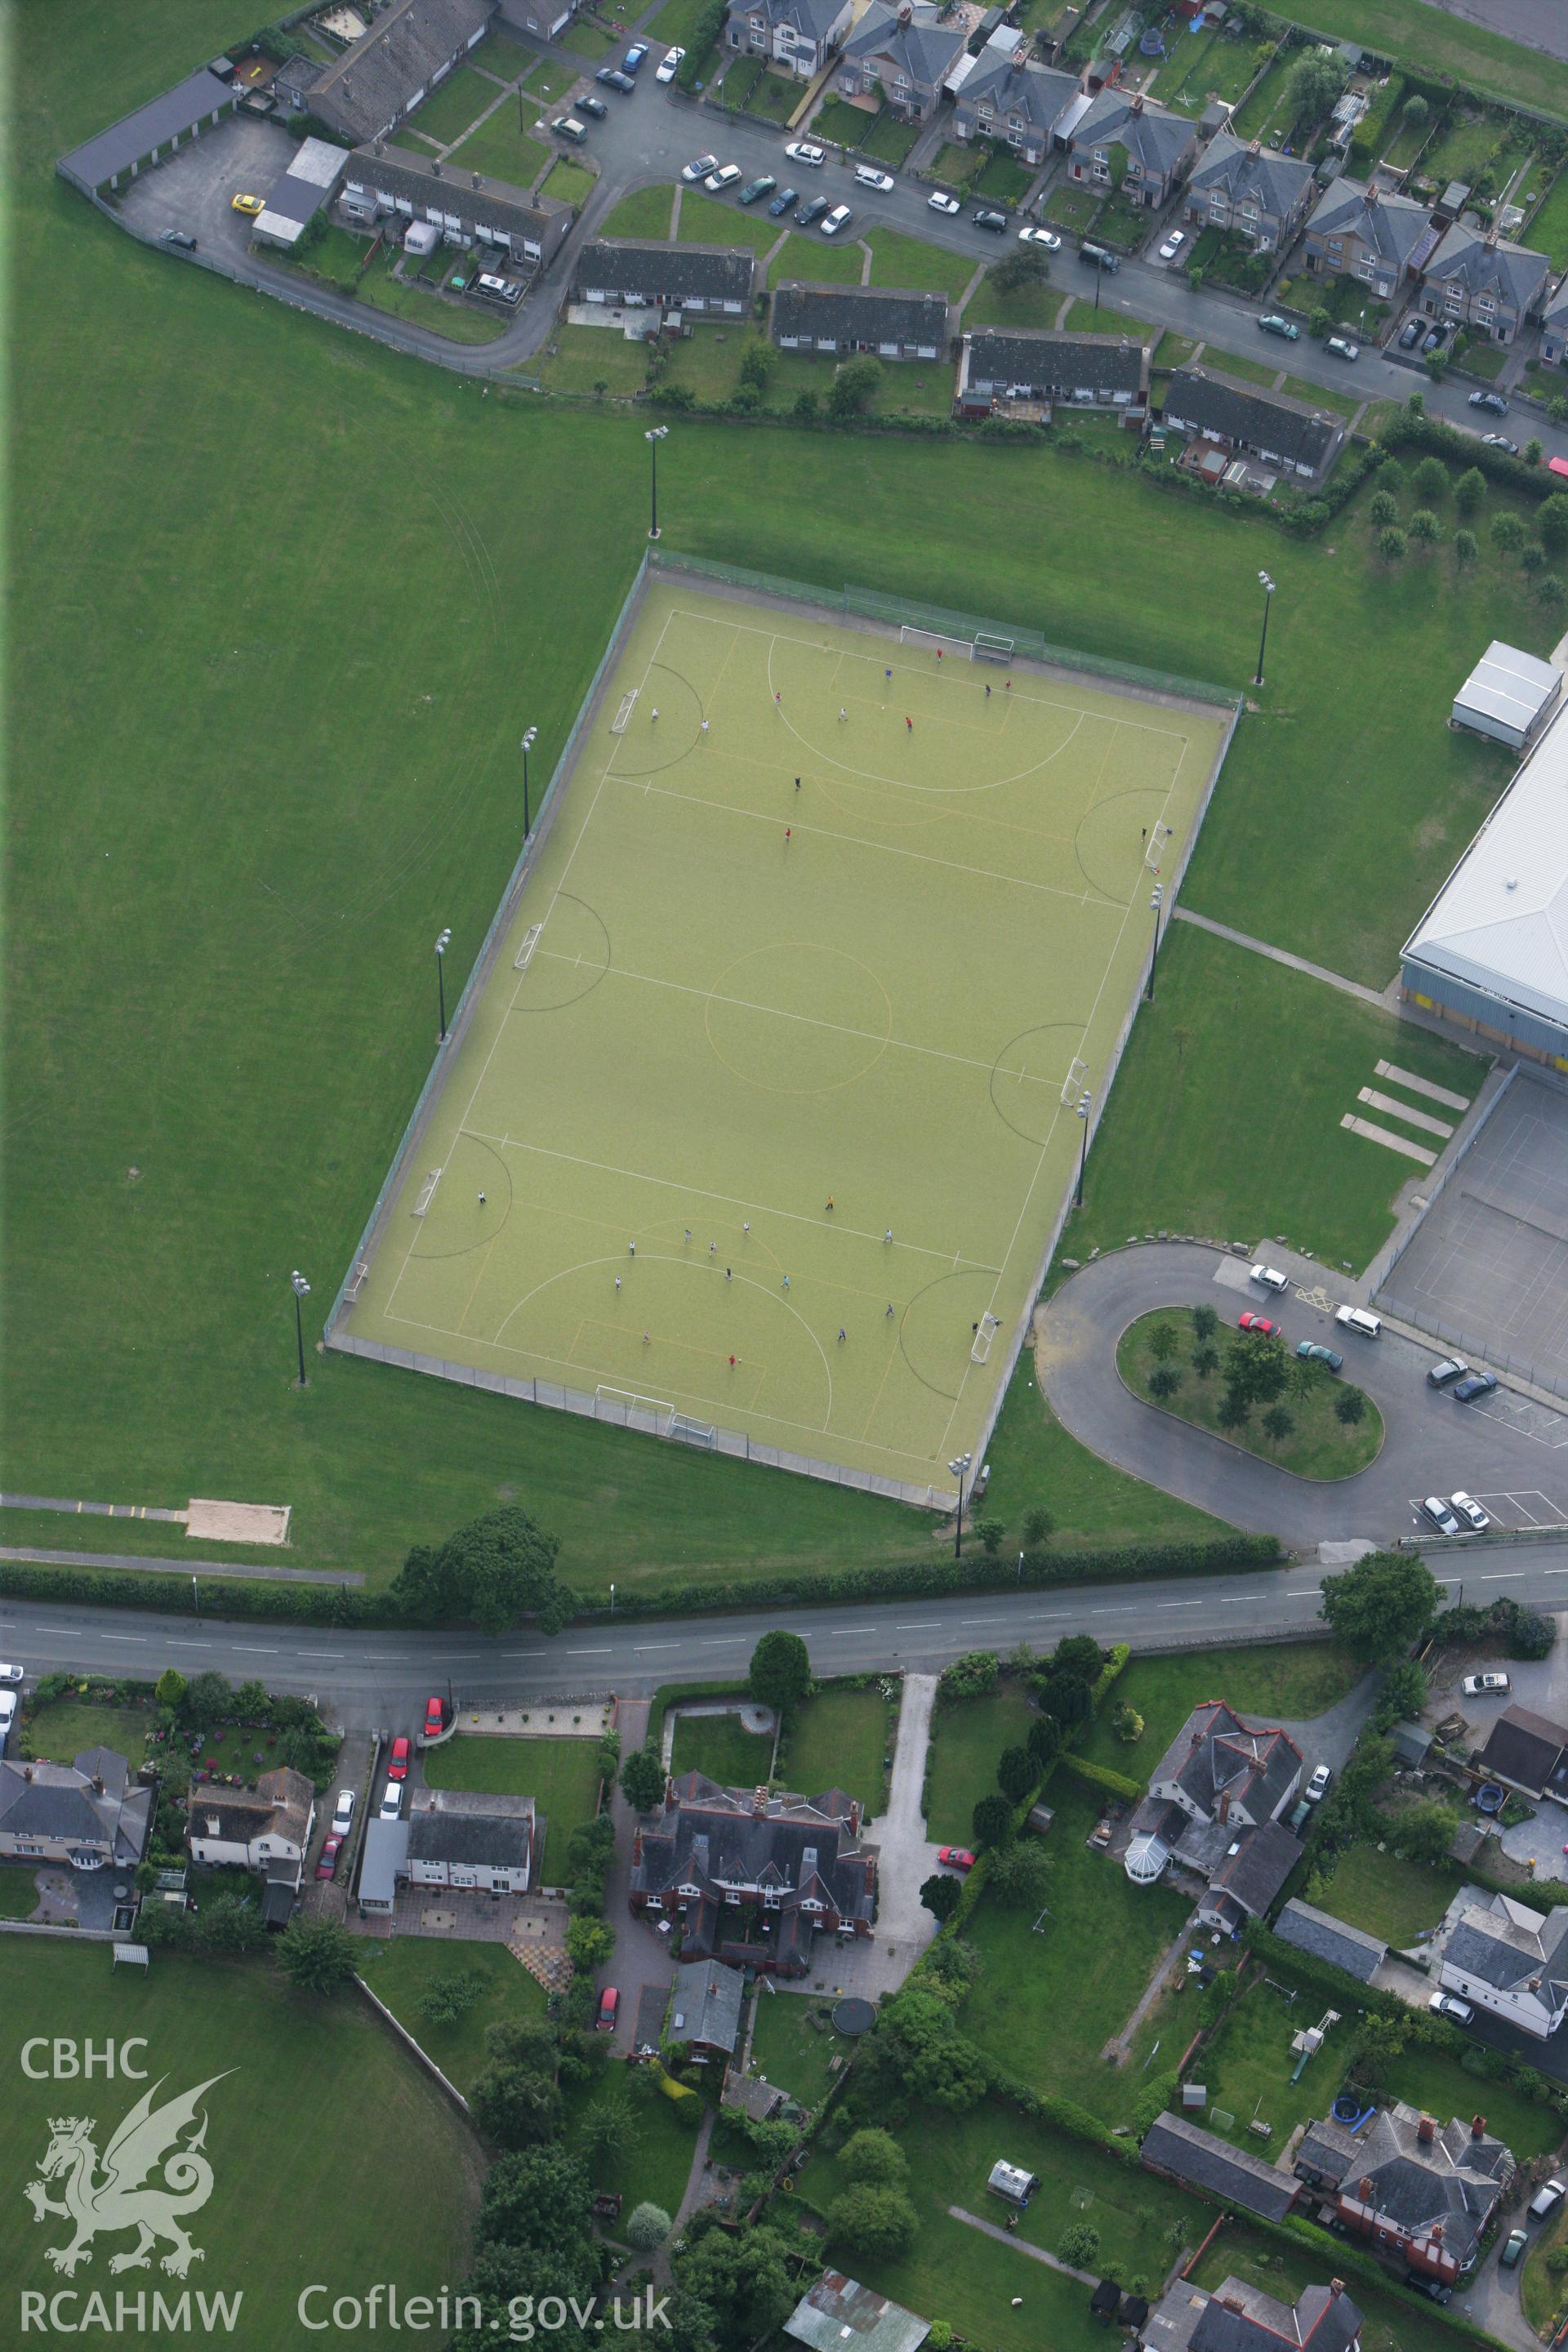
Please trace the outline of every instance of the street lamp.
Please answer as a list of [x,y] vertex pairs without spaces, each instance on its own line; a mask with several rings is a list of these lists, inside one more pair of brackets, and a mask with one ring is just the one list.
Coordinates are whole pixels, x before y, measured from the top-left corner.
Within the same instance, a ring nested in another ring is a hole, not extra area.
[[1268,572],[1260,570],[1258,576],[1265,593],[1265,600],[1257,672],[1254,680],[1255,686],[1261,688],[1264,683],[1264,660],[1270,604],[1276,584]]
[[612,1580],[609,1587],[610,1598],[610,1613],[612,1620],[614,1616],[616,1586]]
[[657,541],[660,536],[658,516],[657,464],[658,445],[668,436],[669,427],[660,425],[645,431],[645,437],[650,448],[650,523],[648,537],[650,541]]
[[450,928],[446,928],[439,933],[435,943],[435,952],[437,962],[439,1012],[440,1015],[440,1042],[444,1043],[447,1035],[444,993],[444,957],[451,937]]
[[531,725],[521,740],[523,768],[524,808],[524,839],[526,843],[531,828],[529,753],[537,735],[537,728]]
[[1087,1147],[1089,1139],[1091,1094],[1087,1088],[1081,1095],[1076,1107],[1076,1114],[1081,1123],[1079,1167],[1074,1205],[1081,1209],[1083,1202]]
[[963,1501],[964,1497],[963,1480],[973,1456],[967,1452],[949,1464],[950,1471],[956,1476],[958,1483],[958,1497],[955,1538],[955,1559],[961,1558]]
[[197,1576],[193,1573],[193,1615],[199,1615],[199,1588]]
[[1153,936],[1148,980],[1145,993],[1146,1001],[1152,1002],[1154,996],[1157,957],[1160,940],[1161,911],[1163,906],[1163,884],[1156,884],[1152,893],[1150,906],[1153,915]]
[[297,1341],[299,1373],[299,1384],[301,1390],[307,1385],[302,1333],[302,1301],[304,1297],[310,1295],[310,1284],[297,1268],[292,1272],[290,1279],[296,1306]]

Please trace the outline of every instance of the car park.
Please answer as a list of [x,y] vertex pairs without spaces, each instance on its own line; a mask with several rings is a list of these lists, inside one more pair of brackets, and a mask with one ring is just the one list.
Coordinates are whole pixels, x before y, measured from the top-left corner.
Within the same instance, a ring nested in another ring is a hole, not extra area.
[[697,156],[681,168],[682,182],[691,184],[702,180],[718,166],[718,158],[714,154],[707,153]]
[[622,70],[629,76],[635,77],[649,52],[647,44],[638,41],[630,46],[622,61]]
[[1440,1360],[1429,1368],[1426,1376],[1427,1385],[1433,1388],[1440,1388],[1464,1375],[1469,1368],[1466,1360],[1456,1355]]
[[828,211],[827,199],[821,197],[814,197],[806,200],[795,214],[795,226],[803,229],[812,226]]
[[937,1859],[940,1865],[963,1872],[973,1869],[976,1857],[972,1850],[949,1845],[939,1848]]
[[1457,2024],[1468,2026],[1473,2021],[1474,2011],[1471,2004],[1448,1992],[1437,1990],[1429,1997],[1426,2005],[1431,2013],[1447,2018]]
[[614,89],[621,94],[629,95],[635,92],[636,83],[623,69],[608,67],[597,69],[595,79],[602,84]]
[[584,124],[574,117],[567,116],[553,119],[550,125],[552,132],[574,144],[585,144],[587,134]]
[[781,217],[799,202],[799,190],[787,186],[779,191],[769,204],[767,208],[769,215],[775,218]]
[[1174,259],[1187,241],[1186,231],[1177,228],[1172,232],[1159,247],[1159,257],[1162,260],[1170,261]]
[[742,205],[749,205],[757,202],[771,193],[777,186],[776,179],[772,174],[761,174],[747,184],[739,193],[738,201]]
[[1369,1310],[1346,1304],[1336,1309],[1334,1319],[1339,1326],[1365,1339],[1375,1339],[1381,1336],[1381,1318]]
[[1359,359],[1360,345],[1348,338],[1334,336],[1328,339],[1325,347],[1328,352],[1348,362],[1353,362]]
[[1037,246],[1052,252],[1060,250],[1061,238],[1056,232],[1042,226],[1027,226],[1018,231],[1018,240],[1021,244]]
[[1252,1265],[1249,1270],[1249,1279],[1259,1286],[1282,1295],[1289,1287],[1289,1276],[1281,1271],[1260,1262]]
[[253,216],[260,214],[265,208],[265,199],[251,194],[237,193],[230,201],[232,209],[243,215]]
[[656,79],[658,82],[667,84],[673,81],[685,55],[685,49],[680,47],[672,47],[668,51],[656,70]]
[[1261,331],[1284,340],[1296,341],[1300,336],[1299,327],[1280,315],[1270,313],[1260,317],[1258,323]]
[[1461,1680],[1461,1693],[1468,1697],[1505,1695],[1511,1691],[1510,1678],[1505,1671],[1491,1671],[1468,1675]]
[[1407,351],[1413,348],[1421,336],[1422,323],[1419,317],[1412,317],[1402,331],[1398,340],[1400,349]]
[[738,164],[729,163],[719,167],[708,174],[703,184],[711,193],[721,193],[731,186],[742,178],[742,169]]
[[400,1735],[394,1739],[387,1767],[389,1780],[400,1781],[407,1778],[411,1751],[411,1743],[407,1736]]
[[197,238],[186,232],[172,227],[161,232],[160,241],[166,245],[188,251],[195,251],[198,249]]
[[1342,1369],[1344,1360],[1341,1354],[1324,1344],[1303,1339],[1296,1347],[1295,1355],[1302,1360],[1321,1362],[1331,1371],[1337,1373]]
[[342,1837],[333,1834],[326,1839],[317,1864],[315,1874],[317,1880],[330,1880],[334,1877],[338,1860],[343,1842]]
[[1007,215],[990,207],[983,207],[976,210],[972,217],[973,225],[993,233],[1004,234],[1009,226]]
[[1509,414],[1509,402],[1504,396],[1493,391],[1478,391],[1468,394],[1468,404],[1473,408],[1500,416]]
[[595,2022],[597,2030],[604,2032],[612,2032],[616,2024],[618,2007],[618,1990],[613,1987],[606,1987],[601,1993]]
[[[1461,1489],[1449,1497],[1451,1507],[1458,1516],[1475,1532],[1484,1532],[1491,1526],[1490,1517],[1472,1496]],[[1501,1675],[1500,1686],[1506,1689],[1510,1686],[1507,1675]]]
[[1519,445],[1508,436],[1496,432],[1491,432],[1480,436],[1482,446],[1499,449],[1516,457],[1519,454]]
[[332,1834],[346,1836],[352,1825],[356,1801],[356,1793],[353,1789],[345,1788],[339,1792],[331,1826]]
[[595,120],[607,119],[608,110],[604,101],[589,94],[584,94],[574,101],[575,111],[580,114],[584,114]]
[[785,145],[784,153],[790,160],[810,167],[819,167],[826,162],[826,150],[816,143],[805,141],[797,141]]
[[1547,2180],[1531,2201],[1529,2210],[1531,2217],[1539,2220],[1550,2214],[1568,2193],[1568,2186],[1561,2178],[1553,2177]]
[[855,167],[854,175],[856,184],[879,193],[886,194],[893,191],[896,184],[893,176],[871,166],[862,164]]
[[1510,2232],[1499,2255],[1500,2266],[1512,2268],[1520,2262],[1528,2243],[1527,2233],[1522,2228],[1516,2228]]
[[1452,1400],[1466,1404],[1495,1391],[1498,1384],[1494,1376],[1485,1371],[1470,1373],[1449,1391]]
[[399,1781],[389,1780],[384,1793],[378,1817],[383,1822],[398,1821],[402,1816],[403,1786]]
[[1457,1536],[1460,1531],[1459,1523],[1444,1497],[1435,1495],[1424,1498],[1421,1507],[1422,1512],[1438,1533],[1445,1537]]
[[944,216],[951,217],[959,215],[962,209],[960,201],[950,194],[939,191],[928,198],[928,208]]
[[840,233],[848,224],[852,216],[849,206],[841,205],[833,208],[821,222],[821,234],[831,237]]
[[1274,1321],[1268,1318],[1251,1311],[1246,1311],[1237,1318],[1237,1328],[1243,1331],[1270,1338],[1280,1337],[1280,1327]]
[[1321,1763],[1313,1771],[1305,1791],[1305,1801],[1311,1805],[1321,1802],[1329,1789],[1332,1776],[1331,1767],[1325,1763]]

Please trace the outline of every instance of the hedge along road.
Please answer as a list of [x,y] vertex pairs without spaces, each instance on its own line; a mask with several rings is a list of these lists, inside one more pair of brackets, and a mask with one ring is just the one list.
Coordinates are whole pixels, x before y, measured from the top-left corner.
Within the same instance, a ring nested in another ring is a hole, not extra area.
[[[815,1673],[823,1676],[882,1669],[935,1670],[972,1648],[1006,1652],[1023,1641],[1042,1651],[1075,1630],[1150,1652],[1204,1642],[1297,1637],[1319,1624],[1321,1570],[1293,1565],[1260,1572],[809,1610],[573,1628],[550,1642],[525,1629],[490,1641],[472,1632],[343,1633],[300,1627],[226,1623],[221,1617],[163,1616],[16,1601],[0,1604],[0,1654],[23,1662],[29,1676],[68,1667],[149,1679],[171,1663],[188,1675],[207,1670],[316,1696],[351,1729],[406,1720],[417,1700],[450,1686],[458,1706],[535,1705],[592,1694],[647,1695],[665,1682],[737,1679],[761,1633],[780,1625],[806,1640]],[[1446,1559],[1435,1542],[1427,1557],[1452,1598],[1462,1573],[1472,1601],[1510,1595],[1550,1610],[1568,1606],[1568,1550],[1547,1542]]]

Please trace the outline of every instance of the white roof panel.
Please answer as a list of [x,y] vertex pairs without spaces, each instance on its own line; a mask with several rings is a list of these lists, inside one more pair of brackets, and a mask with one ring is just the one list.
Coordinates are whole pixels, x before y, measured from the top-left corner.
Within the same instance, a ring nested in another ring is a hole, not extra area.
[[1500,641],[1493,641],[1455,699],[1455,710],[1473,709],[1514,727],[1524,736],[1555,697],[1562,684],[1562,675],[1549,664]]
[[339,173],[350,160],[349,152],[342,146],[310,136],[303,142],[291,162],[288,176],[308,181],[323,189],[331,188]]

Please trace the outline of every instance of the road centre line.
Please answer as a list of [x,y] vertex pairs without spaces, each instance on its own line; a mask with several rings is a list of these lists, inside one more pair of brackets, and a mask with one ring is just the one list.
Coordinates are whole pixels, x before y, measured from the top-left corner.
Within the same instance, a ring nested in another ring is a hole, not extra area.
[[656,1651],[672,1650],[682,1646],[678,1643],[660,1643],[643,1645],[635,1645],[636,1654],[647,1654]]
[[[567,1651],[564,1654],[570,1656],[604,1655],[612,1654],[612,1650],[608,1646],[603,1647],[575,1649]],[[521,1653],[505,1654],[512,1657],[525,1656],[531,1654]]]
[[[149,1637],[134,1637],[106,1634],[102,1637],[106,1642],[127,1643],[133,1645],[144,1645]],[[64,1633],[68,1629],[38,1629],[42,1631],[56,1631]]]
[[247,1654],[279,1654],[275,1649],[251,1645],[235,1644],[237,1652]]
[[921,1621],[917,1622],[896,1623],[894,1629],[901,1631],[933,1630],[942,1630],[941,1621]]

